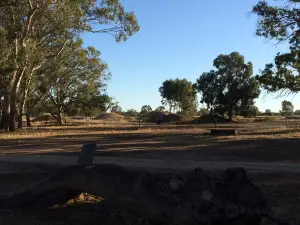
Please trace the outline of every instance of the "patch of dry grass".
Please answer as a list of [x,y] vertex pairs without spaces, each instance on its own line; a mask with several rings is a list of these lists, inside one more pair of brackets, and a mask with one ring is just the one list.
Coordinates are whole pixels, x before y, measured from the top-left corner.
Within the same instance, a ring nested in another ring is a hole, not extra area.
[[[38,129],[31,129],[18,131],[11,133],[0,133],[0,139],[35,139],[47,137],[71,136],[78,135],[89,135],[94,136],[92,135],[107,134],[130,134],[135,133],[133,134],[144,133],[166,133],[179,132],[177,128],[172,129],[168,128],[169,129],[159,129],[143,128],[134,130],[130,129],[126,130],[107,130],[97,131],[98,126],[89,126],[88,129],[80,129],[85,127],[79,126],[69,127],[71,128],[57,126],[57,127],[40,130]],[[203,129],[187,129],[183,130],[179,130],[183,133],[187,133],[193,132],[202,133],[206,131]]]
[[235,136],[217,136],[216,135],[215,140],[219,142],[224,142],[237,140],[268,140],[273,139],[271,140],[282,139],[289,139],[300,138],[300,129],[284,128],[275,128],[273,129],[262,129],[254,131],[252,130],[241,131],[239,135]]
[[105,200],[101,197],[97,196],[86,193],[82,193],[75,198],[68,200],[65,204],[61,205],[56,205],[52,207],[55,208],[60,208],[64,207],[65,208],[73,205],[88,204],[94,204],[103,202]]
[[[90,129],[79,129],[82,127],[75,127],[66,129],[66,127],[60,127],[66,130],[60,130],[58,126],[54,129],[44,130],[40,131],[37,129],[18,131],[14,133],[0,133],[0,140],[32,139],[35,139],[51,137],[58,138],[63,137],[66,139],[79,138],[81,134],[84,138],[84,136],[91,136],[115,134],[143,134],[147,133],[158,134],[178,134],[180,137],[180,134],[197,134],[201,135],[210,133],[208,130],[202,129],[187,129],[181,130],[175,129],[150,129],[152,128],[137,130],[116,130],[98,131],[96,126],[91,126]],[[281,139],[296,138],[300,138],[300,129],[275,128],[273,129],[263,129],[252,131],[254,130],[247,130],[241,131],[238,136],[213,136],[213,140],[217,142],[223,142],[237,140],[251,140],[274,139]],[[213,142],[211,136],[207,137],[203,135],[202,139],[207,145],[206,140],[207,138],[209,142]]]

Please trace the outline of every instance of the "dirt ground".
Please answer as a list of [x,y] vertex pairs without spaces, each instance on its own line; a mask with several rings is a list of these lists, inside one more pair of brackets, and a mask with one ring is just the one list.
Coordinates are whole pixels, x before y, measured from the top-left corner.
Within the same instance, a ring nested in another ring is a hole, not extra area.
[[[60,206],[56,208],[46,209],[39,208],[35,209],[27,209],[20,211],[0,210],[0,225],[10,224],[14,225],[23,224],[27,225],[36,224],[104,224],[110,225],[133,224],[149,224],[146,220],[137,216],[124,213],[122,209],[117,209],[110,207],[110,205],[104,202],[91,203],[85,201],[75,204]],[[266,173],[262,174],[258,173],[249,173],[248,175],[255,184],[259,186],[271,204],[272,208],[278,217],[291,221],[300,221],[300,217],[299,213],[300,207],[300,197],[299,193],[300,183],[299,174],[291,173]],[[62,166],[52,166],[40,164],[22,163],[2,163],[0,165],[0,178],[1,184],[0,193],[0,197],[20,191],[25,187],[30,186],[42,179],[60,170]]]
[[[141,164],[146,160],[159,160],[160,164],[164,164],[164,169],[168,168],[173,169],[184,167],[183,161],[193,167],[192,162],[207,163],[211,162],[215,165],[235,166],[240,164],[246,167],[250,165],[254,168],[249,170],[249,176],[263,191],[278,216],[284,219],[300,221],[300,196],[298,192],[300,185],[300,159],[299,140],[300,134],[299,129],[284,129],[281,124],[265,126],[250,124],[236,126],[241,130],[239,136],[210,136],[205,128],[181,130],[154,130],[122,131],[118,132],[106,131],[96,127],[77,127],[71,128],[31,130],[10,135],[0,134],[0,196],[18,191],[57,171],[63,166],[75,163],[76,156],[82,144],[95,140],[100,146],[97,152],[97,161],[110,159],[112,163],[132,161],[131,165],[135,166],[135,159]],[[149,224],[142,218],[138,218],[134,215],[125,214],[121,209],[112,209],[105,201],[97,204],[89,204],[85,202],[49,209],[39,209],[13,212],[0,209],[0,224],[25,224]],[[62,164],[59,157],[63,157],[68,163]],[[157,169],[163,169],[154,163],[149,162]],[[41,157],[45,157],[53,163],[43,161]],[[35,162],[31,164],[32,160],[24,160],[27,156]],[[288,171],[282,168],[295,168]]]

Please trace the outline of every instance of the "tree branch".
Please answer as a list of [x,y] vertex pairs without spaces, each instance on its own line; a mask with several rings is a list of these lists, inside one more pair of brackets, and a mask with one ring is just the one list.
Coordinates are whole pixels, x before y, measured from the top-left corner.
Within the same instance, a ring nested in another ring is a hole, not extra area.
[[33,9],[33,6],[31,0],[28,0],[29,5],[31,10]]
[[33,72],[34,72],[42,67],[43,65],[48,59],[56,57],[60,55],[64,49],[68,41],[68,39],[64,41],[64,43],[60,49],[57,53],[46,57],[45,58],[40,64],[40,65],[37,66],[33,68]]

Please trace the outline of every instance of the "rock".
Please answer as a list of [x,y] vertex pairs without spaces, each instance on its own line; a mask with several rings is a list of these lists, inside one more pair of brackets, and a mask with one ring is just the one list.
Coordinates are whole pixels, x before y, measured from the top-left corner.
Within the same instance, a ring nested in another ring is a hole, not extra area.
[[93,159],[95,155],[95,150],[97,149],[97,145],[94,141],[94,143],[90,143],[86,144],[83,145],[80,153],[79,154],[77,161],[77,165],[79,165],[88,167],[92,166],[93,162]]

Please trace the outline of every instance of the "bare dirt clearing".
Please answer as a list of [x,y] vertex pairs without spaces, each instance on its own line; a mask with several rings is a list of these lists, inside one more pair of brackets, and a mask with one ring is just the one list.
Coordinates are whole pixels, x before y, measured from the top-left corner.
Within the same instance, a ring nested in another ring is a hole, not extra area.
[[247,124],[230,124],[225,126],[238,127],[240,130],[240,136],[210,136],[205,126],[200,126],[196,129],[170,130],[154,130],[148,129],[144,130],[114,131],[103,131],[101,127],[94,126],[90,127],[70,127],[39,130],[30,130],[12,134],[0,134],[0,154],[5,155],[9,154],[22,155],[75,156],[83,144],[95,140],[100,147],[97,151],[97,156],[148,159],[187,160],[191,160],[236,161],[265,161],[269,162],[276,161],[292,162],[297,163],[300,161],[300,151],[298,150],[300,133],[300,129],[284,129],[280,123],[275,126],[272,124],[263,123],[254,124],[249,123]]
[[[0,194],[4,195],[19,190],[23,187],[29,185],[58,170],[64,165],[70,165],[75,164],[77,154],[80,150],[82,144],[95,140],[100,146],[97,152],[96,163],[113,163],[143,169],[183,169],[198,166],[206,168],[223,168],[239,166],[243,166],[249,170],[250,176],[256,184],[260,186],[272,205],[277,214],[282,217],[294,220],[300,220],[300,196],[298,192],[300,185],[299,173],[300,169],[300,152],[299,147],[300,129],[285,129],[283,122],[277,123],[272,122],[268,123],[229,124],[223,127],[237,127],[242,131],[240,136],[210,136],[205,129],[211,126],[205,124],[196,129],[171,130],[173,129],[157,130],[152,129],[124,131],[103,131],[103,127],[91,126],[48,128],[24,131],[14,134],[0,134],[0,179],[1,187]],[[38,224],[35,222],[40,220],[40,224],[95,224],[101,222],[101,224],[148,224],[141,218],[137,218],[133,215],[126,215],[122,213],[122,209],[113,209],[104,203],[96,204],[77,204],[57,209],[42,209],[25,212],[14,212],[0,211],[0,224],[20,224],[18,217],[22,218],[22,224]]]

